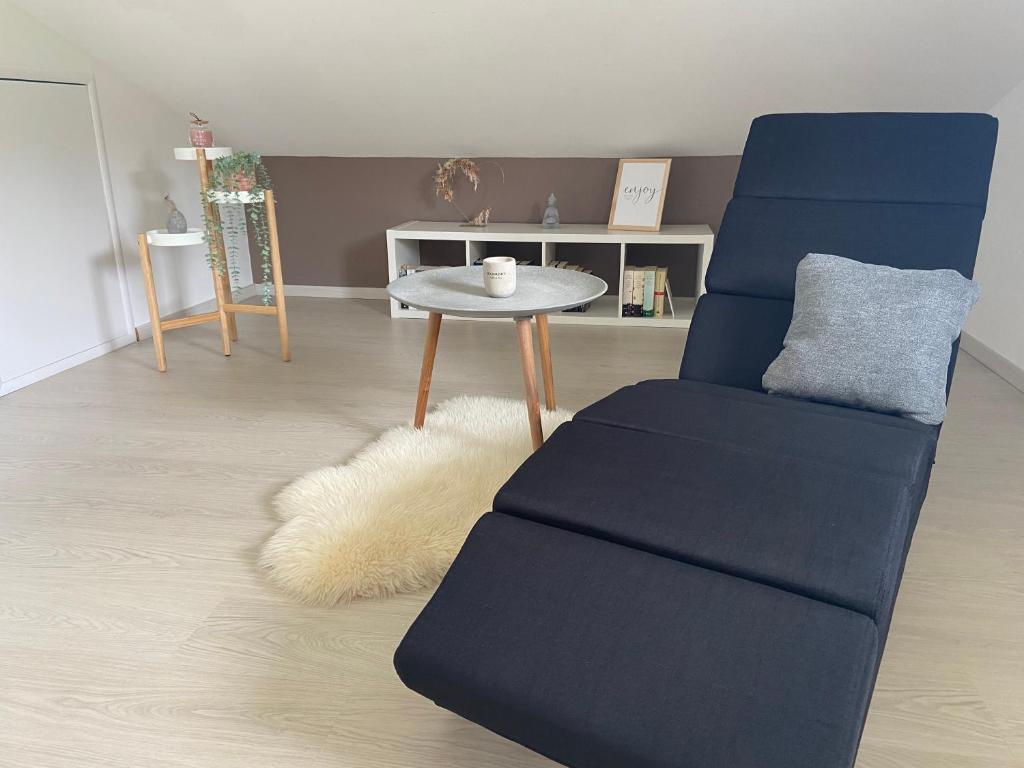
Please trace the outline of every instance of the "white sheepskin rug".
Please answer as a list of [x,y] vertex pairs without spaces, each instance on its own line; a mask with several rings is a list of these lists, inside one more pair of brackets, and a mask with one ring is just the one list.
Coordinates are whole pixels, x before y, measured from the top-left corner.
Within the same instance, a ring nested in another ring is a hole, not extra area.
[[[532,451],[524,401],[491,397],[459,397],[444,402],[428,413],[421,431],[405,425],[388,430],[345,464],[313,471],[282,490],[273,501],[276,513],[284,522],[263,547],[259,560],[273,582],[301,602],[328,605],[356,598],[379,598],[436,585],[447,570],[476,520],[489,509],[497,491]],[[541,411],[545,436],[573,415],[566,410]]]

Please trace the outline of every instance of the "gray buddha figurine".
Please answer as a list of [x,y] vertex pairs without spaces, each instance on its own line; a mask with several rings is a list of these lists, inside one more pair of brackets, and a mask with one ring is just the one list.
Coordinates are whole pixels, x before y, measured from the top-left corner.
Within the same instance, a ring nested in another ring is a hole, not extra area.
[[550,193],[548,200],[547,207],[544,212],[542,220],[542,228],[558,228],[560,225],[560,218],[555,193]]

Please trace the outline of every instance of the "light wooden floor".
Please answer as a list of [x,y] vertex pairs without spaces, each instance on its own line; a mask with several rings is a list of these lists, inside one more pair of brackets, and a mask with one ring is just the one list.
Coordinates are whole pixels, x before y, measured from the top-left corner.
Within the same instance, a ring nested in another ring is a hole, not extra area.
[[[216,333],[204,326],[168,334],[169,374],[157,375],[149,342],[127,348],[0,399],[0,767],[200,768],[512,768],[553,764],[435,707],[403,688],[392,671],[391,654],[426,594],[326,610],[296,606],[267,587],[252,563],[260,543],[274,528],[266,501],[279,487],[311,468],[343,460],[375,434],[412,416],[424,323],[388,320],[381,301],[298,299],[289,302],[294,362],[279,363],[274,322],[240,315],[241,337],[231,360],[220,357]],[[1024,396],[966,356],[961,361],[930,493],[912,549],[859,760],[858,768],[993,768],[1024,763]],[[551,327],[560,404],[575,409],[640,378],[674,376],[685,336],[676,330]],[[522,395],[513,324],[445,322],[435,374],[434,399],[471,392]]]

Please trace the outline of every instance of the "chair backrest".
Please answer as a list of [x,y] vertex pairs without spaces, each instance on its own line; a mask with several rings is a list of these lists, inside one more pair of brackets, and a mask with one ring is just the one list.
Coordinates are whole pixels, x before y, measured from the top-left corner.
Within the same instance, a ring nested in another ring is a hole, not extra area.
[[[754,119],[748,136],[734,190],[719,230],[706,278],[708,292],[698,301],[680,371],[680,377],[760,391],[763,372],[780,351],[792,314],[796,265],[808,252],[832,253],[865,262],[915,269],[952,268],[971,278],[986,204],[997,130],[996,118],[983,114],[851,113],[768,115]],[[954,345],[949,380],[957,351]]]

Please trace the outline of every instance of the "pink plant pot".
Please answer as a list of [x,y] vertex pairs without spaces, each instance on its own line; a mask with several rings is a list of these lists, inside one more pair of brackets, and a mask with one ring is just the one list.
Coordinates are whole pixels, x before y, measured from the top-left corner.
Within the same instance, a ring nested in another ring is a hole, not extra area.
[[254,185],[254,180],[252,176],[240,172],[232,175],[225,180],[225,186],[228,192],[247,192],[251,191]]
[[189,140],[192,147],[208,148],[213,146],[213,134],[211,129],[207,127],[189,127]]

